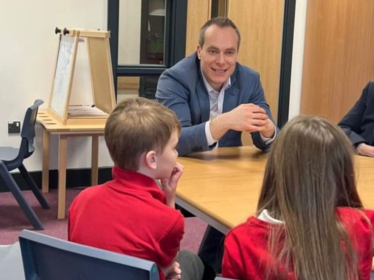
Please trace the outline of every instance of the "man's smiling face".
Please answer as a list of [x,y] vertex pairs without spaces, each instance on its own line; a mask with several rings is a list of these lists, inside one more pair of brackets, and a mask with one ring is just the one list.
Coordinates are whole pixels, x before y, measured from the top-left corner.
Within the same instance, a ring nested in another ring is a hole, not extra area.
[[198,46],[196,51],[201,62],[201,69],[207,81],[215,90],[219,92],[223,85],[229,78],[235,70],[236,61],[238,50],[238,37],[236,31],[231,27],[219,27],[216,25],[211,25],[205,30],[204,42],[203,46]]

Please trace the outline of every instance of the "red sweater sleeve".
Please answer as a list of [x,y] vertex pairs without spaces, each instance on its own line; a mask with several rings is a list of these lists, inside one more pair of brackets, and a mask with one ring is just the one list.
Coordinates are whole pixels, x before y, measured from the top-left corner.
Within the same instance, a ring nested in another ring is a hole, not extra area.
[[184,220],[182,215],[178,212],[174,219],[171,223],[169,227],[166,231],[163,237],[160,239],[158,253],[159,251],[159,259],[158,264],[162,267],[168,267],[174,259],[179,251],[180,243],[183,237],[184,233]]
[[[371,224],[370,225],[369,224],[367,229],[369,232],[371,237],[373,238],[374,230],[374,211],[372,210],[365,210],[363,211],[366,216],[369,220]],[[373,247],[371,251],[373,256],[374,256],[374,249]],[[371,241],[371,245],[373,242],[374,241]]]
[[223,277],[238,279],[244,279],[246,278],[244,266],[244,261],[242,257],[241,249],[239,241],[233,232],[230,232],[225,239],[224,247],[224,251],[222,267],[222,273]]

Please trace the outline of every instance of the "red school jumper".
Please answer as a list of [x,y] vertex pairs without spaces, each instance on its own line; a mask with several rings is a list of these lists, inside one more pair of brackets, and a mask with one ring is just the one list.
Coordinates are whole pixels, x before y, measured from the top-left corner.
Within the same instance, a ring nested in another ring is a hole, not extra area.
[[74,242],[152,261],[156,263],[160,271],[160,279],[166,278],[159,268],[169,266],[177,254],[184,231],[184,219],[180,212],[166,205],[166,196],[159,188],[155,180],[142,174],[114,167],[112,171],[114,180],[98,186],[87,188],[76,197],[69,210],[68,225],[68,239]]
[[[230,231],[225,240],[224,252],[222,268],[222,273],[224,277],[245,280],[261,280],[266,278],[266,264],[273,263],[275,259],[268,253],[267,249],[269,232],[269,223],[254,217],[250,217],[247,222],[240,225]],[[365,214],[371,223],[371,226],[364,217],[356,209],[350,208],[338,208],[338,213],[357,252],[360,279],[365,280],[369,280],[372,266],[373,251],[371,242],[372,234],[371,229],[374,222],[374,211],[366,210],[360,211]],[[292,271],[289,276],[289,279],[296,279]],[[275,275],[269,279],[277,279]]]

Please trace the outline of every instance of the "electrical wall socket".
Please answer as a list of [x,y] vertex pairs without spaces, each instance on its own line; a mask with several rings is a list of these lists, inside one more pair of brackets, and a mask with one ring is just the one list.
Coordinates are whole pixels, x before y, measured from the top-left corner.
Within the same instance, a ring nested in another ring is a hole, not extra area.
[[21,122],[19,121],[14,121],[12,122],[8,122],[8,134],[19,134],[21,129]]

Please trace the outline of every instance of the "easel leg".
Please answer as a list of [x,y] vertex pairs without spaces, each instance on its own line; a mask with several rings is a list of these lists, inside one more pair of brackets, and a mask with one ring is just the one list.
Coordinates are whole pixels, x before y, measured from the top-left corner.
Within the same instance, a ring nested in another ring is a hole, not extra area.
[[92,138],[92,147],[91,170],[91,185],[94,186],[98,184],[98,158],[99,140],[99,136],[97,135],[93,135]]
[[43,127],[43,137],[42,141],[43,149],[42,171],[42,192],[44,193],[48,193],[49,191],[49,163],[50,143],[50,136],[49,132],[45,129]]
[[67,136],[65,135],[59,135],[59,144],[58,165],[58,219],[63,219],[65,218],[66,198],[66,171],[67,143]]

